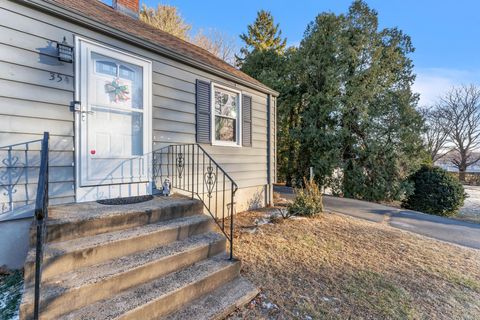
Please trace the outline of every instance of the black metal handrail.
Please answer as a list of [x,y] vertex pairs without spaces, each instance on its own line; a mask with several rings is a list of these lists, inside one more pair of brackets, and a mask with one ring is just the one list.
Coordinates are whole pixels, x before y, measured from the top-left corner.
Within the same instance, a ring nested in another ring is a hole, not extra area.
[[[196,197],[201,200],[204,206],[215,222],[221,230],[229,242],[230,255],[230,259],[233,259],[233,240],[235,196],[238,186],[232,178],[225,171],[205,150],[200,144],[181,144],[179,145],[170,145],[153,152],[153,176],[155,183],[160,182],[161,185],[167,177],[170,179],[170,183],[173,188],[187,192],[191,194],[192,199]],[[229,225],[225,223],[226,218],[230,218]]]
[[42,269],[44,239],[46,235],[46,221],[48,217],[48,205],[49,201],[48,194],[48,184],[49,180],[48,176],[49,172],[48,168],[49,154],[49,133],[44,131],[41,150],[41,158],[39,175],[36,198],[35,209],[34,213],[36,222],[36,254],[35,261],[34,306],[34,318],[35,320],[39,319],[40,295],[40,288]]

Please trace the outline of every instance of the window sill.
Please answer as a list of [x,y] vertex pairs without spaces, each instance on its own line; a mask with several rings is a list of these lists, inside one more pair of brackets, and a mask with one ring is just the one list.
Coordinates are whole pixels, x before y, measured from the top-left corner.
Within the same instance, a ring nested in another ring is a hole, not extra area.
[[210,144],[212,144],[212,146],[217,146],[232,147],[241,148],[242,146],[241,144],[225,142],[221,141],[214,141]]

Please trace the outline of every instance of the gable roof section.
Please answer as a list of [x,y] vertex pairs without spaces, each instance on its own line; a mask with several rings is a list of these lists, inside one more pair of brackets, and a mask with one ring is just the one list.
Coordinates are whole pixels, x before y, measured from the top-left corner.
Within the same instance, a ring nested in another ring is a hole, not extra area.
[[120,13],[111,7],[98,0],[24,0],[20,3],[25,3],[47,12],[84,24],[103,32],[125,39],[174,59],[234,81],[260,91],[278,96],[277,92],[218,58],[206,50],[151,26],[141,21]]

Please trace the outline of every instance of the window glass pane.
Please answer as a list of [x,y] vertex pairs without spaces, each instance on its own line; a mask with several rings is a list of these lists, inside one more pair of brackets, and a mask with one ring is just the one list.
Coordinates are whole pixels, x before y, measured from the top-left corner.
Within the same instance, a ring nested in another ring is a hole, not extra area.
[[143,134],[144,132],[143,113],[139,112],[98,106],[92,106],[93,114],[89,115],[88,120],[89,129],[88,150],[96,150],[92,156],[99,158],[107,158],[111,157],[122,158],[127,158],[133,156],[143,156]]
[[119,77],[124,79],[133,80],[135,79],[135,71],[127,67],[122,65],[119,70]]
[[128,108],[139,109],[143,109],[144,90],[143,85],[143,67],[116,59],[94,52],[92,52],[92,56],[95,66],[95,72],[89,80],[91,84],[90,92],[97,104],[110,107]]
[[116,76],[117,74],[117,65],[114,63],[109,61],[105,61],[97,60],[96,63],[96,72],[113,76]]
[[236,140],[236,120],[219,116],[215,116],[215,139],[221,141],[228,141],[235,142]]
[[237,117],[237,108],[238,104],[237,102],[238,98],[238,94],[222,90],[215,89],[215,114],[228,117],[235,118]]
[[133,112],[132,115],[132,155],[140,156],[143,155],[143,113],[139,112]]

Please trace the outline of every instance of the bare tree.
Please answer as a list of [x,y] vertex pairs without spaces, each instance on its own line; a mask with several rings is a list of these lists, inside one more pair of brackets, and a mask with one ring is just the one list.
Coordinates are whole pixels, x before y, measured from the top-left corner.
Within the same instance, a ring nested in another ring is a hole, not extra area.
[[457,155],[451,162],[459,169],[459,176],[461,181],[465,181],[465,173],[468,167],[477,163],[480,159],[480,155],[472,153],[480,147],[480,88],[472,84],[468,86],[453,87],[447,94],[441,98],[438,110],[440,116],[443,120],[448,133],[448,141],[452,146]]
[[235,60],[236,45],[235,38],[215,29],[209,29],[207,33],[201,30],[192,38],[189,34],[192,26],[183,19],[176,7],[167,5],[158,5],[156,9],[148,7],[144,4],[140,12],[140,19],[144,22],[184,40],[188,41],[208,51],[223,60],[232,65],[234,64]]
[[167,5],[158,5],[156,9],[148,7],[144,4],[140,12],[140,19],[144,22],[151,25],[156,28],[171,34],[175,36],[184,40],[189,40],[189,32],[191,29],[191,25],[185,22],[178,11],[176,7]]
[[232,37],[225,33],[215,29],[209,29],[207,33],[201,30],[194,36],[191,42],[200,47],[208,51],[229,64],[233,65],[235,61],[235,54],[237,47],[236,48],[235,38]]
[[429,154],[432,162],[436,162],[438,160],[442,158],[447,154],[449,150],[446,146],[447,141],[448,137],[448,131],[446,127],[446,122],[441,115],[439,110],[435,107],[430,107],[426,108],[422,108],[419,110],[422,115],[424,119],[425,125],[425,131],[423,135],[423,139],[425,147]]

